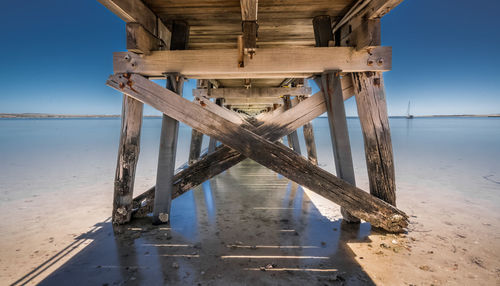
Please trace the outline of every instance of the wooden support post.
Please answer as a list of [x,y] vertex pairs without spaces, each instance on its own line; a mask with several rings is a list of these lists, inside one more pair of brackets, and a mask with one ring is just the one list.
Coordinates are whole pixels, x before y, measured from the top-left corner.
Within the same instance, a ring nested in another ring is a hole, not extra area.
[[203,137],[203,133],[200,132],[195,129],[192,129],[192,132],[190,150],[188,164],[191,165],[199,159],[201,151]]
[[208,109],[202,103],[198,105],[187,100],[139,75],[133,74],[110,76],[107,82],[108,85],[150,105],[168,115],[206,134],[215,138],[231,148],[270,169],[285,176],[297,183],[304,186],[347,209],[356,216],[370,222],[373,226],[382,228],[388,231],[397,232],[403,231],[408,225],[408,218],[405,213],[325,171],[283,145],[272,143],[267,139],[231,121],[223,116],[227,110],[214,104],[215,108]]
[[[297,131],[293,131],[293,132],[288,135],[287,134],[287,139],[289,147],[293,149],[296,153],[301,154],[300,146]],[[289,95],[285,95],[283,99],[284,99],[284,105],[286,110],[288,110],[292,108],[292,104],[291,99]]]
[[[188,165],[191,165],[197,161],[200,157],[203,139],[203,133],[200,132],[195,129],[192,129],[192,133],[191,140],[189,157],[188,161]],[[205,84],[203,80],[197,80],[196,84],[197,88],[197,89],[202,90],[201,89],[204,85]],[[194,89],[193,91],[193,96],[196,97],[194,93]]]
[[[329,123],[333,151],[337,176],[353,185],[356,185],[349,137],[346,117],[339,72],[330,72],[328,73],[324,73],[321,78],[321,86],[325,99]],[[359,219],[353,216],[343,208],[340,209],[345,221],[352,223],[359,223]]]
[[[163,113],[161,132],[159,155],[156,182],[155,197],[152,220],[153,224],[169,223],[170,218],[170,214],[172,195],[173,183],[173,179],[175,168],[177,145],[179,122]],[[170,48],[177,50],[186,49],[189,35],[189,27],[186,23],[174,21],[173,25]],[[167,74],[167,88],[182,97],[184,78],[178,74]]]
[[[314,164],[318,166],[317,154],[315,140],[313,127],[311,122],[307,122],[303,127],[303,130],[304,138],[308,156],[309,161]],[[305,96],[299,96],[299,102],[305,100],[307,96],[303,95]]]
[[356,95],[356,102],[364,140],[365,147],[365,151],[369,180],[371,194],[395,206],[396,205],[395,184],[395,173],[393,159],[393,155],[386,101],[382,73],[366,72],[368,73],[354,73],[352,74]]
[[114,187],[114,193],[112,219],[113,224],[122,224],[130,221],[132,212],[132,201],[136,167],[140,150],[140,137],[142,121],[143,107],[143,103],[131,97],[124,95],[123,97],[121,130],[118,157],[117,164]]
[[[175,169],[176,153],[177,149],[178,129],[179,124],[178,121],[164,114],[163,113],[161,132],[159,154],[156,183],[155,198],[153,212],[153,224],[157,224],[168,223],[170,218],[170,212],[172,196],[173,180]],[[167,88],[182,96],[182,89],[184,81],[182,77],[170,75],[167,80]]]
[[242,21],[243,45],[243,49],[245,54],[249,54],[252,59],[257,47],[256,43],[257,41],[257,34],[258,26],[257,22],[258,6],[258,0],[240,0],[241,15]]
[[[321,80],[317,79],[316,82],[323,92],[325,99],[328,117],[332,145],[337,176],[355,186],[355,176],[352,159],[350,143],[344,104],[340,75],[339,71],[333,72],[322,73]],[[333,35],[331,32],[331,21],[329,16],[316,16],[313,21],[314,28],[317,46],[324,47],[332,43]],[[341,212],[345,221],[353,223],[360,223],[359,219],[355,217],[343,208],[341,208]]]

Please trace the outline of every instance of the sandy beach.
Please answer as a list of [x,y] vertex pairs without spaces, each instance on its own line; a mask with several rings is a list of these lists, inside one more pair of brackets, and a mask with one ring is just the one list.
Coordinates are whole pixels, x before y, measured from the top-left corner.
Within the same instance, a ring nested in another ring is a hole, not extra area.
[[[451,165],[442,153],[435,158],[435,164],[428,164],[426,168],[420,168],[427,160],[427,155],[409,165],[404,159],[409,154],[401,148],[397,121],[394,130],[397,169],[398,206],[410,216],[410,225],[407,233],[397,235],[380,233],[376,230],[367,231],[365,222],[360,226],[342,225],[338,206],[307,190],[300,197],[301,187],[297,191],[295,200],[302,199],[302,205],[293,205],[289,211],[318,209],[308,225],[321,221],[334,238],[337,232],[349,234],[345,240],[346,248],[336,254],[353,263],[339,267],[342,271],[332,274],[321,274],[317,284],[330,284],[363,285],[367,284],[388,285],[500,285],[500,215],[498,211],[498,174],[494,163],[489,167],[490,173],[478,167],[482,176],[465,173],[461,168],[466,165]],[[0,273],[3,285],[35,285],[79,259],[91,244],[115,236],[109,228],[109,217],[111,210],[113,165],[111,161],[104,169],[91,168],[78,172],[59,181],[24,181],[46,191],[32,193],[27,197],[2,202],[3,213],[1,218]],[[139,166],[142,170],[136,180],[136,190],[144,190],[153,185],[155,152],[146,147]],[[124,235],[134,241],[157,236],[161,230],[145,221],[140,221],[129,227],[144,230]],[[356,164],[357,185],[363,189],[368,190],[368,182],[363,164],[363,155],[356,152],[354,157]],[[153,135],[157,127],[149,128],[150,121],[145,125],[144,146],[154,145],[156,140]],[[104,257],[116,255],[113,247],[105,247],[98,252]],[[261,281],[272,283],[271,270],[257,276]],[[121,284],[141,284],[134,277],[126,276]],[[319,163],[325,169],[332,170],[332,163],[325,158]],[[362,144],[355,132],[352,137],[355,150]],[[226,217],[228,225],[239,223],[238,217]],[[478,163],[469,160],[465,151],[458,157],[473,165]],[[320,135],[325,126],[320,122],[314,126]],[[240,238],[223,239],[226,244],[238,240],[245,241]],[[209,217],[206,210],[200,213],[198,219]],[[254,233],[255,224],[249,224],[247,232]],[[95,151],[91,148],[86,151],[92,160]],[[283,186],[294,186],[288,180],[282,179]],[[194,195],[203,193],[203,188],[194,189]],[[489,160],[478,158],[485,166],[489,166]],[[114,157],[112,153],[101,159],[104,161]],[[213,180],[225,182],[229,179],[221,177]],[[224,215],[225,208],[221,207],[217,213]],[[14,188],[6,189],[4,184],[3,195],[6,191],[13,192]],[[95,234],[100,229],[105,229],[101,236]],[[422,150],[412,149],[409,151],[421,154]],[[467,175],[475,178],[467,178],[467,185],[463,180]],[[332,243],[324,239],[328,248]],[[168,268],[171,274],[178,270]],[[173,242],[178,237],[173,234]],[[63,154],[66,150],[57,150]]]

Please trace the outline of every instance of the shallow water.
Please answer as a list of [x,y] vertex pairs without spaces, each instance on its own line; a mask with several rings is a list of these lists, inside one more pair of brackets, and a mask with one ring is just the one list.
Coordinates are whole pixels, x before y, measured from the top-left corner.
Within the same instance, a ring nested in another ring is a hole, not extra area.
[[[119,134],[120,119],[115,118],[110,119],[0,119],[0,204],[57,190],[62,186],[71,185],[84,188],[103,182],[113,182]],[[412,120],[401,118],[391,118],[390,120],[398,185],[411,184],[416,187],[423,186],[441,189],[445,192],[482,200],[491,207],[499,206],[500,199],[500,118],[416,118]],[[138,191],[154,184],[157,160],[161,119],[157,118],[146,118],[143,122],[140,158],[137,171],[137,187]],[[362,186],[367,184],[366,166],[364,158],[363,141],[358,118],[349,118],[348,123],[357,183]],[[329,171],[334,172],[333,157],[326,118],[319,118],[313,121],[320,166]],[[181,166],[188,158],[191,129],[181,123],[176,164]],[[306,153],[302,135],[299,128],[302,154]],[[206,136],[203,143],[204,148],[209,144]]]

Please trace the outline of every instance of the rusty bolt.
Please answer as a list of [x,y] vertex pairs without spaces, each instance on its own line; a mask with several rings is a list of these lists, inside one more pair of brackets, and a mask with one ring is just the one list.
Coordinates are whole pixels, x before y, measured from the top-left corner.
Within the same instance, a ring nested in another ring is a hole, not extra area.
[[206,105],[206,103],[204,101],[200,101],[200,105],[203,107],[207,106]]
[[367,64],[369,66],[373,66],[374,62],[372,59],[368,59]]
[[384,59],[383,58],[379,58],[377,61],[378,66],[379,66],[383,65],[384,61]]
[[120,89],[123,89],[125,87],[124,83],[120,82],[119,85]]
[[131,75],[129,73],[125,73],[124,75],[123,73],[123,77],[127,79],[130,79]]

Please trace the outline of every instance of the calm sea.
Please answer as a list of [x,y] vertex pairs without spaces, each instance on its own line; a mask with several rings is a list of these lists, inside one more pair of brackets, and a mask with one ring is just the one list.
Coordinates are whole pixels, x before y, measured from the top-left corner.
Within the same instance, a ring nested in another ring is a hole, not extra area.
[[[58,191],[69,186],[87,188],[112,183],[115,169],[120,125],[120,120],[116,118],[110,119],[0,119],[0,205],[31,196],[40,196],[47,192]],[[421,188],[434,192],[441,192],[445,195],[458,196],[483,201],[493,208],[500,206],[500,118],[416,118],[412,120],[401,118],[391,118],[390,122],[393,142],[398,188],[408,191]],[[161,122],[160,118],[145,118],[143,124],[140,160],[138,166],[136,188],[142,190],[154,184]],[[363,147],[363,140],[358,118],[349,118],[348,122],[357,182],[360,187],[367,188],[367,178]],[[333,157],[326,118],[318,118],[313,122],[315,133],[320,166],[334,173]],[[180,129],[177,158],[177,166],[182,165],[188,157],[191,129],[181,124]],[[300,128],[302,154],[306,152]],[[204,148],[209,144],[206,136],[203,143]]]

